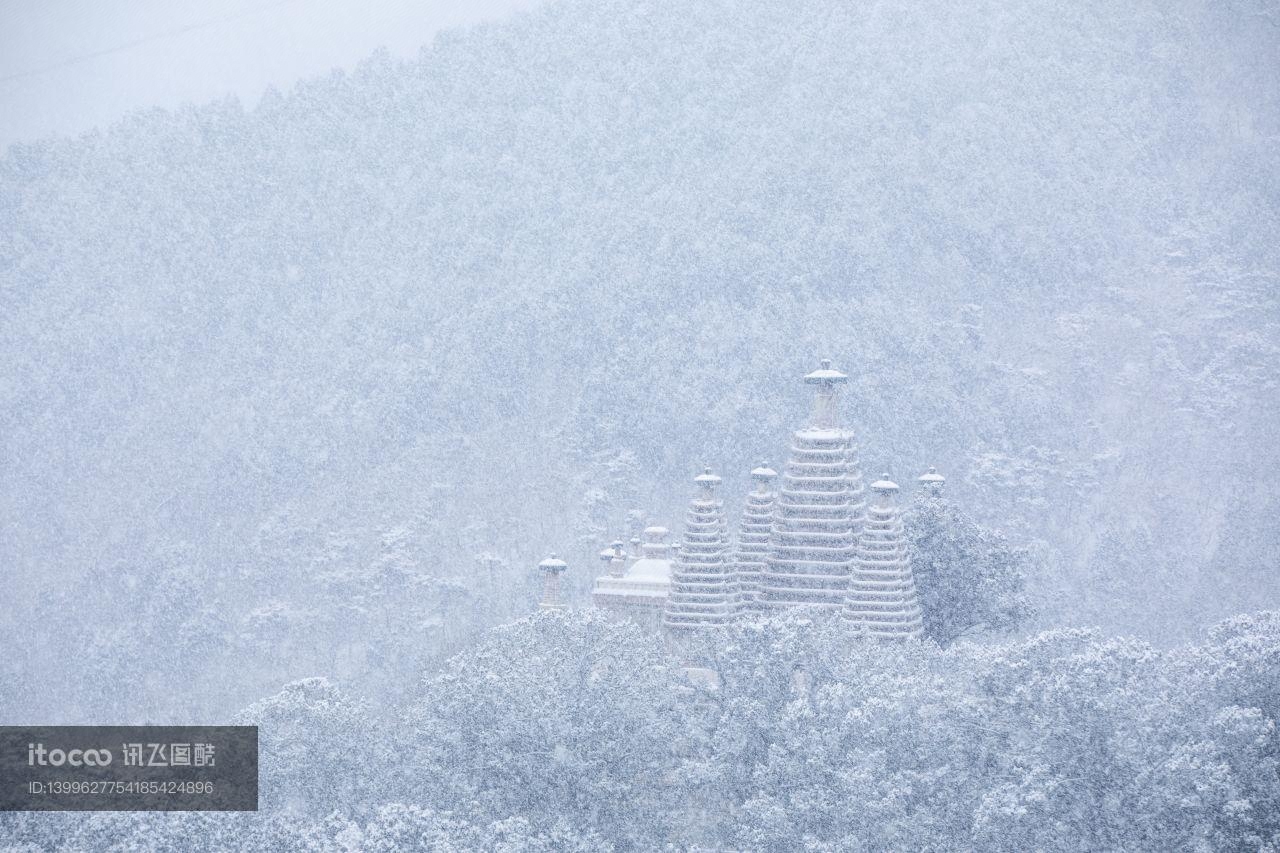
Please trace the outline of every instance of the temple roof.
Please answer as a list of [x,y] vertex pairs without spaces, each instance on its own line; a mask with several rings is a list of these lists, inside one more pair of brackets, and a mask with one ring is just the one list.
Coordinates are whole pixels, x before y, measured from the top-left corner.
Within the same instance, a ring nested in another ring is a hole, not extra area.
[[628,569],[623,579],[649,582],[664,581],[669,581],[671,577],[672,561],[667,559],[645,557],[635,561]]

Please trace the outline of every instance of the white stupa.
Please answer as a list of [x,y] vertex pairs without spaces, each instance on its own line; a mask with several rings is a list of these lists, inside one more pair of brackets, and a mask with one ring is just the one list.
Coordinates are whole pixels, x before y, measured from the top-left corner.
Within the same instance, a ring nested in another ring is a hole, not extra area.
[[560,594],[560,577],[567,567],[566,563],[554,553],[539,563],[539,568],[543,573],[544,577],[543,596],[539,605],[540,609],[553,610],[565,609],[566,605],[562,602]]
[[739,531],[735,564],[738,597],[737,604],[739,610],[753,611],[759,608],[759,589],[762,574],[770,551],[769,544],[777,495],[773,489],[778,473],[763,462],[750,472],[756,487],[747,495]]
[[726,534],[722,503],[714,493],[721,480],[709,468],[695,478],[699,492],[691,502],[687,515],[681,550],[673,566],[671,592],[663,618],[663,627],[672,632],[706,629],[727,623],[733,618],[736,609],[735,580],[732,561]]
[[820,368],[804,377],[816,389],[809,427],[796,431],[774,515],[769,557],[760,582],[760,603],[767,608],[806,606],[842,607],[847,592],[856,538],[862,523],[864,504],[861,476],[852,434],[839,427],[837,415],[837,391],[849,378],[823,359]]
[[672,564],[666,539],[668,532],[666,527],[650,526],[643,531],[640,557],[624,568],[625,561],[617,555],[617,550],[608,548],[607,574],[596,579],[592,595],[593,601],[596,606],[649,627],[658,629],[671,586]]
[[843,616],[859,623],[871,637],[899,639],[922,636],[922,619],[897,497],[899,487],[885,474],[870,486],[873,496],[859,540],[852,578]]

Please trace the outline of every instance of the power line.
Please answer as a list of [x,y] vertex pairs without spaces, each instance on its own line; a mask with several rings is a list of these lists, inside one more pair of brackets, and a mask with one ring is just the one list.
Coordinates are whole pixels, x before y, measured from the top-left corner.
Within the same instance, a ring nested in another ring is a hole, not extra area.
[[76,56],[43,66],[0,77],[0,83],[7,83],[12,81],[40,75],[108,55],[131,49],[144,44],[177,36],[208,27],[226,23],[294,3],[300,0],[279,0],[277,2],[253,8],[246,9],[218,18],[193,23],[168,31],[147,36],[107,48]]

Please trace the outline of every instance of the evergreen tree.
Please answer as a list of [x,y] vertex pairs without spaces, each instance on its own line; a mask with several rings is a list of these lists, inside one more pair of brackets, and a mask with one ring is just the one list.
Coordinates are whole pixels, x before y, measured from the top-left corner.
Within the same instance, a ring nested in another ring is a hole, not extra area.
[[1007,632],[1027,622],[1032,612],[1025,589],[1031,564],[1031,551],[1011,545],[1003,535],[979,525],[958,509],[939,487],[927,485],[918,490],[904,520],[926,637],[944,645],[983,632]]

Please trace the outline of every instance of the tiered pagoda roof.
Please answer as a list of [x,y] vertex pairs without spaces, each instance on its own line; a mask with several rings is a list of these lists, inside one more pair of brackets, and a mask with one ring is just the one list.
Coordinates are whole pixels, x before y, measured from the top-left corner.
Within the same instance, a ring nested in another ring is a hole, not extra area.
[[873,499],[859,538],[856,558],[844,615],[864,627],[866,633],[873,637],[903,639],[922,636],[922,620],[897,497],[899,487],[886,475],[871,485]]
[[707,629],[728,622],[734,615],[736,600],[735,582],[723,515],[723,504],[714,493],[721,479],[707,469],[694,479],[700,488],[687,513],[682,546],[673,566],[670,596],[663,617],[663,626],[672,631]]
[[809,427],[796,431],[774,514],[769,557],[761,577],[759,602],[766,607],[777,608],[808,605],[842,607],[847,592],[856,538],[862,521],[864,502],[860,475],[852,433],[839,428],[836,413],[837,391],[848,379],[824,360],[820,369],[805,376],[805,382],[815,386],[814,408]]
[[747,496],[739,532],[736,565],[739,610],[752,611],[759,608],[759,590],[761,577],[769,555],[769,544],[777,495],[772,488],[778,473],[763,462],[750,472],[756,487]]

